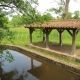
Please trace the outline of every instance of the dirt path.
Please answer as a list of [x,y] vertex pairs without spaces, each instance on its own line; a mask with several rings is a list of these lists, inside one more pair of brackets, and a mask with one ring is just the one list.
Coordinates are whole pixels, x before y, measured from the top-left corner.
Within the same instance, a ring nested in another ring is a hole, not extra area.
[[[66,45],[60,46],[60,45],[55,43],[54,45],[54,43],[50,43],[49,45],[49,49],[52,50],[63,53],[64,54],[71,54],[72,50],[72,47],[70,46],[64,46]],[[35,47],[36,46],[43,48],[46,48],[46,44],[44,43],[40,43],[42,42],[38,43],[40,42],[36,43],[33,43]],[[76,51],[76,55],[79,55],[80,53],[80,48],[77,48]]]

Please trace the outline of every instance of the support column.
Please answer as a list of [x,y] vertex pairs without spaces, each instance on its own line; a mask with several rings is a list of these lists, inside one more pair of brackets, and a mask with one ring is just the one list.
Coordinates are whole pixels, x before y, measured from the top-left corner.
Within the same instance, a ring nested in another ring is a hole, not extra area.
[[62,34],[64,30],[62,29],[57,29],[59,33],[59,45],[62,46]]
[[47,28],[45,29],[46,39],[46,48],[49,49],[49,35],[52,30],[53,29]]
[[46,34],[46,48],[49,48],[49,35],[47,31]]
[[45,41],[45,33],[43,28],[43,44]]
[[77,54],[75,53],[76,47],[76,29],[73,30],[72,41],[72,55],[73,55]]
[[34,30],[32,29],[34,28],[29,28],[30,38],[30,44],[32,44],[32,34]]
[[59,36],[59,45],[62,46],[62,33],[60,31]]
[[67,30],[70,35],[71,35],[72,39],[72,50],[71,55],[75,55],[76,53],[75,54],[76,48],[76,37],[79,31],[80,30],[74,29],[72,29],[72,33],[70,30]]

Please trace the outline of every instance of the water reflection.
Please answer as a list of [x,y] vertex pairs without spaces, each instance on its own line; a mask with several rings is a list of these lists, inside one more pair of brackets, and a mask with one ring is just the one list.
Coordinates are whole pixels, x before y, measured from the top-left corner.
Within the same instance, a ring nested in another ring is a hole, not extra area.
[[[14,61],[14,59],[12,55],[5,46],[1,46],[0,44],[0,60],[5,61],[3,60],[8,60],[6,61],[10,62]],[[5,54],[4,52],[5,49]]]
[[[61,67],[54,65],[42,60],[42,59],[37,58],[29,55],[30,54],[26,55],[22,54],[18,52],[11,50],[8,51],[12,54],[13,58],[14,56],[14,61],[10,63],[5,60],[3,61],[0,60],[0,76],[1,80],[80,80],[80,76],[70,72],[66,70]],[[4,53],[5,55],[5,50]]]

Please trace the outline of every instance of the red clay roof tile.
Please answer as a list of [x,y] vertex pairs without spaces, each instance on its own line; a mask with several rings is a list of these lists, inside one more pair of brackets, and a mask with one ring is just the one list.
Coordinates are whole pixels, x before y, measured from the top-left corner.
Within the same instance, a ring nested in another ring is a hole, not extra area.
[[55,20],[57,21],[46,22],[42,24],[37,23],[39,24],[31,24],[26,26],[26,28],[31,28],[29,27],[38,28],[76,28],[80,29],[80,20]]

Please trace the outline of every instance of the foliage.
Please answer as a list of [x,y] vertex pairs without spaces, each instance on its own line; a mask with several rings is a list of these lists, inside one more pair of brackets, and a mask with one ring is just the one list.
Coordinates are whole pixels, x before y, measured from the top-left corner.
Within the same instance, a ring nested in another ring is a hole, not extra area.
[[4,30],[1,30],[0,28],[0,44],[3,39],[5,35],[5,34]]
[[64,8],[61,6],[57,7],[59,8],[53,8],[49,9],[50,12],[54,11],[57,15],[62,16],[63,12],[64,12]]
[[60,0],[58,1],[56,0],[58,5],[58,7],[56,8],[52,8],[48,11],[53,11],[57,14],[63,18],[61,19],[66,19],[67,18],[66,14],[67,16],[68,10],[69,5],[68,5],[70,1],[71,0]]
[[5,12],[4,12],[1,10],[0,9],[1,14],[0,12],[0,43],[1,43],[3,39],[7,36],[9,36],[10,39],[8,40],[12,41],[12,37],[11,39],[12,35],[7,26],[8,22],[8,18],[6,17]]
[[49,13],[44,13],[42,16],[41,14],[37,12],[35,15],[35,18],[34,19],[26,14],[23,14],[22,16],[22,20],[23,22],[22,23],[26,24],[37,23],[38,22],[43,23],[44,21],[48,21],[53,20],[53,18],[51,14]]
[[27,6],[31,7],[32,6],[28,6],[31,4],[29,3],[34,4],[32,3],[37,4],[37,0],[0,0],[0,9],[2,9],[3,11],[3,9],[15,11],[25,11],[23,10],[29,7]]
[[[10,14],[14,12],[17,12],[23,14],[22,17],[19,15],[13,16],[12,20],[9,24],[16,26],[18,26],[25,23],[25,25],[27,21],[28,25],[30,23],[36,22],[37,21],[36,18],[38,14],[36,10],[36,5],[38,4],[37,1],[38,0],[0,0],[0,11],[1,9],[0,13],[1,17],[0,15],[0,24],[1,22],[0,27],[1,27],[0,30],[0,34],[1,32],[0,36],[1,34],[0,39],[0,43],[2,41],[4,37],[8,36],[8,39],[11,40],[12,40],[11,36],[15,33],[11,33],[8,28],[7,25],[8,20],[7,19],[5,16],[8,14]],[[25,22],[23,19],[25,19],[26,18]]]
[[[65,19],[69,19],[73,17],[71,17],[72,14],[68,12],[69,6],[69,4],[71,0],[53,0],[56,1],[58,5],[56,5],[58,6],[50,9],[48,10],[51,11],[55,12],[58,16],[58,18],[61,18],[65,20]],[[73,0],[76,1],[78,0]]]
[[[0,0],[0,8],[1,10],[5,10],[7,12],[4,14],[12,15],[10,16],[14,15],[14,13],[22,14],[26,14],[28,16],[33,20],[35,20],[35,16],[37,12],[36,9],[36,7],[37,3],[38,5],[37,0]],[[13,26],[18,26],[20,22],[20,25],[21,23],[20,19],[21,21],[21,19],[19,15],[15,16],[13,16],[13,19],[11,23],[15,25]],[[15,18],[16,16],[17,18]],[[18,20],[16,19],[18,18]],[[34,6],[33,7],[33,5],[34,5]]]
[[5,11],[4,13],[1,9],[0,12],[0,28],[6,29],[7,27],[8,19],[5,15]]
[[[9,19],[5,16],[8,14],[12,14],[11,13],[15,12],[23,14],[25,13],[26,14],[30,17],[31,17],[32,20],[35,20],[35,16],[36,12],[35,7],[32,7],[32,4],[36,4],[35,5],[37,4],[37,0],[30,0],[32,1],[28,0],[30,1],[24,0],[0,0],[0,42],[1,44],[2,40],[8,36],[8,40],[11,40],[12,42],[13,37],[13,33],[10,31],[9,30],[7,26],[8,20]],[[13,60],[13,56],[9,53],[10,52],[6,50],[6,54],[4,54],[2,49],[0,45],[0,47],[1,48],[0,51],[1,51],[0,54],[0,58],[4,58],[6,60],[10,62]],[[13,18],[13,22],[16,22],[18,26],[20,24],[21,24],[20,20],[21,20],[20,16],[18,14],[17,18],[15,18],[15,15]],[[15,23],[12,24],[17,25]],[[18,20],[15,20],[17,19],[18,17]],[[17,22],[18,21],[20,22]]]
[[[4,13],[1,9],[0,12],[0,44],[4,38],[9,35],[11,35],[7,26],[8,20],[8,19],[5,15],[5,11]],[[0,46],[0,59],[4,58],[6,60],[10,62],[12,62],[13,58],[13,57],[5,47],[6,46]],[[6,54],[3,53],[4,50],[6,50]],[[10,38],[10,40],[11,40],[11,39]]]
[[[0,46],[0,59],[5,60],[9,61],[7,62],[12,62],[14,59],[12,55],[7,49],[5,46],[1,45]],[[6,54],[3,52],[5,49]]]
[[74,19],[80,19],[80,11],[75,11],[74,14]]
[[9,25],[7,26],[12,27],[18,27],[22,25],[22,19],[20,15],[14,15],[11,20],[10,22],[9,20]]
[[3,11],[1,9],[0,12],[0,44],[5,35],[5,30],[7,29],[7,25],[8,21],[7,17],[5,17],[5,15]]
[[13,45],[14,43],[14,41],[12,41],[16,38],[14,36],[16,33],[9,30],[6,32],[6,39],[9,40]]
[[42,19],[43,17],[43,21],[49,21],[54,19],[50,13],[47,13],[43,14]]
[[[7,27],[8,19],[5,15],[5,14],[1,9],[0,12],[0,44],[4,38],[5,37],[9,34],[12,35],[7,31],[9,31]],[[13,59],[13,57],[4,46],[0,46],[0,59],[3,58],[8,61],[11,62]],[[3,50],[6,50],[6,54],[3,53]]]
[[68,12],[67,19],[72,19],[73,17],[72,18],[73,13],[72,12]]

